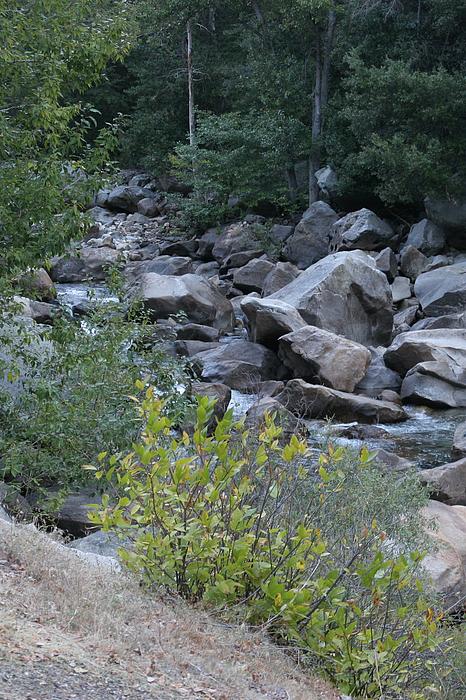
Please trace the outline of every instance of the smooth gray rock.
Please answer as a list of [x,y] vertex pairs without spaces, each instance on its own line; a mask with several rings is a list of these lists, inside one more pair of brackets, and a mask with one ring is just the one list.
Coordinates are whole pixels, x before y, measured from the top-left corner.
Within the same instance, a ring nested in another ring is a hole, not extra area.
[[436,224],[447,229],[447,241],[456,248],[462,249],[466,248],[466,200],[437,200],[426,197],[424,204],[428,219],[432,221]]
[[397,336],[384,355],[384,360],[387,366],[403,376],[418,363],[431,362],[446,362],[450,364],[466,367],[466,330],[437,329],[433,330],[410,331]]
[[149,261],[142,263],[139,268],[139,272],[156,273],[162,275],[170,275],[177,276],[189,274],[193,271],[191,258],[179,256],[161,255]]
[[301,269],[306,268],[328,255],[330,235],[333,224],[337,221],[338,217],[335,211],[325,202],[317,201],[304,213],[294,232],[288,239],[283,249],[283,257]]
[[18,312],[20,315],[31,319],[37,323],[44,324],[53,322],[55,316],[60,312],[60,308],[58,305],[41,302],[26,298],[26,297],[15,296],[13,299],[14,303],[18,305]]
[[153,218],[159,216],[163,213],[165,207],[166,201],[163,197],[159,196],[154,196],[150,197],[145,197],[141,199],[137,202],[137,212],[142,215],[149,218]]
[[333,252],[353,250],[363,250],[372,251],[381,250],[387,247],[393,246],[397,241],[398,237],[393,230],[390,225],[381,219],[373,212],[368,209],[364,208],[356,212],[352,212],[335,222],[331,233],[329,250]]
[[83,247],[78,256],[56,258],[52,259],[52,265],[50,273],[51,277],[54,282],[65,283],[71,283],[82,282],[87,280],[98,281],[105,281],[107,268],[117,264],[120,258],[119,251],[106,247],[99,248],[87,247]]
[[155,273],[144,273],[133,290],[134,294],[142,300],[154,319],[165,318],[183,311],[190,321],[204,325],[210,325],[222,331],[230,331],[234,328],[235,322],[233,308],[230,301],[225,298],[218,289],[207,280],[197,275],[193,274],[178,276],[168,276]]
[[318,385],[311,385],[300,379],[293,379],[287,383],[285,390],[276,398],[287,408],[300,417],[315,418],[330,418],[348,422],[357,421],[363,423],[394,423],[404,421],[407,417],[404,411],[400,406],[366,397],[339,391]]
[[268,297],[263,299],[247,296],[240,301],[241,309],[248,322],[248,335],[253,342],[260,343],[267,347],[274,349],[278,348],[278,339],[282,336],[303,327],[307,324],[295,308],[282,301]]
[[356,388],[356,393],[366,395],[375,398],[381,394],[385,390],[399,391],[402,381],[400,375],[387,367],[383,358],[383,349],[375,348],[370,348],[371,356],[371,362],[362,381],[360,381]]
[[187,257],[192,258],[196,253],[199,245],[197,240],[191,239],[187,240],[182,238],[181,240],[170,240],[166,241],[160,245],[160,252],[162,255]]
[[405,376],[401,389],[401,397],[406,402],[445,408],[457,408],[466,407],[466,368],[458,365],[453,362],[434,361],[420,363],[414,366]]
[[218,348],[220,344],[217,342],[208,342],[197,340],[177,340],[174,344],[176,352],[179,356],[188,357],[193,357],[199,353]]
[[265,280],[269,274],[275,267],[273,263],[265,259],[260,258],[256,258],[247,263],[247,264],[234,272],[233,277],[233,283],[235,287],[245,293],[256,292],[262,292]]
[[401,274],[409,278],[413,283],[417,278],[417,277],[425,271],[428,265],[428,258],[422,253],[414,247],[409,245],[402,249],[400,257],[400,268]]
[[453,443],[451,454],[452,459],[457,460],[461,459],[466,457],[466,421],[459,424],[456,429],[454,434]]
[[253,260],[258,258],[262,258],[266,259],[263,249],[256,249],[254,250],[246,250],[232,253],[223,260],[221,272],[223,273],[225,269],[239,268],[243,267]]
[[273,416],[275,424],[282,428],[282,439],[287,442],[292,435],[304,435],[309,432],[303,421],[302,421],[286,408],[275,397],[263,397],[254,403],[248,410],[246,416],[246,427],[261,428],[265,423],[267,416]]
[[420,303],[423,310],[427,316],[441,316],[463,312],[466,307],[466,261],[423,273],[417,279],[414,288],[414,292]]
[[263,249],[263,245],[256,234],[253,226],[245,222],[238,222],[230,225],[225,228],[216,239],[212,249],[212,255],[217,262],[224,264],[225,259],[235,253],[247,251]]
[[321,383],[331,388],[351,393],[364,375],[371,361],[371,354],[367,348],[355,342],[313,326],[305,326],[298,330],[283,336],[279,340],[279,346],[278,355],[284,365],[290,369],[294,377],[303,379],[311,383]]
[[300,274],[300,270],[294,265],[288,262],[277,262],[266,277],[263,283],[262,292],[263,296],[267,297],[268,296],[283,288],[295,279]]
[[108,532],[96,531],[85,537],[77,539],[68,544],[69,548],[80,552],[94,554],[107,557],[118,558],[118,550],[124,547],[124,543],[120,540],[116,534]]
[[421,472],[421,481],[432,489],[431,498],[438,500],[451,506],[458,505],[466,505],[466,457],[455,462],[447,464],[427,470]]
[[388,469],[389,471],[404,472],[414,469],[414,465],[408,460],[399,456],[392,452],[387,451],[383,449],[377,449],[376,462],[384,469]]
[[466,329],[466,310],[465,312],[437,317],[427,317],[417,322],[412,326],[412,330],[425,330],[446,328],[453,329]]
[[338,194],[338,178],[336,172],[328,164],[314,173],[320,190],[324,196],[330,199]]
[[271,301],[277,299],[294,307],[308,324],[322,328],[367,346],[387,345],[391,340],[393,324],[392,297],[386,276],[376,268],[375,263],[370,255],[362,251],[352,251],[333,254],[318,262],[301,273],[293,282],[267,298]]
[[201,263],[194,268],[194,272],[198,275],[205,277],[208,279],[217,276],[219,271],[219,267],[218,263],[214,261],[209,262]]
[[407,246],[412,246],[428,256],[440,254],[446,244],[446,233],[443,227],[439,226],[428,219],[423,219],[411,227],[406,243]]
[[428,523],[433,522],[434,527],[430,534],[436,546],[432,547],[422,563],[423,567],[432,580],[435,588],[442,599],[444,608],[458,609],[460,613],[464,608],[464,601],[466,597],[466,506],[449,506],[438,501],[430,501],[428,505],[422,509],[422,514]]
[[12,520],[5,510],[4,510],[2,506],[0,504],[0,520],[5,522],[8,523],[12,523]]
[[282,244],[293,234],[295,227],[293,226],[277,224],[274,224],[270,230],[269,236],[273,243],[278,245]]
[[400,276],[395,278],[391,286],[392,298],[394,303],[396,304],[403,300],[408,299],[412,296],[411,289],[411,284],[409,278]]
[[256,390],[262,381],[276,378],[280,368],[280,364],[275,354],[270,350],[261,345],[243,340],[235,340],[227,344],[221,344],[218,348],[196,355],[194,362],[195,367],[199,370],[202,381],[213,383],[221,382],[233,389],[249,392]]
[[375,258],[375,263],[378,269],[384,273],[387,277],[388,280],[391,284],[398,273],[398,264],[395,253],[391,248],[387,247],[382,250]]
[[204,325],[192,323],[188,323],[177,329],[177,339],[182,340],[189,340],[209,342],[215,342],[219,340],[220,333],[218,329]]
[[154,193],[150,190],[142,187],[136,186],[121,185],[110,191],[107,198],[106,206],[110,209],[127,213],[135,213],[138,208],[138,202],[146,198],[154,199]]

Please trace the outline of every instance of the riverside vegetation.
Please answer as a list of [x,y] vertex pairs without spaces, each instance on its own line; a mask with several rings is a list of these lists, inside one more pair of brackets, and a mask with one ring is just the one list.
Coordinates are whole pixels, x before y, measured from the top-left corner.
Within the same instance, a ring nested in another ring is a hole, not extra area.
[[[466,222],[464,214],[464,2],[421,2],[302,0],[295,2],[206,2],[93,0],[0,1],[0,287],[2,306],[0,329],[0,504],[18,517],[34,514],[49,526],[68,494],[86,485],[99,495],[90,519],[121,538],[121,559],[155,597],[171,592],[230,621],[256,625],[351,697],[405,700],[464,698],[464,643],[449,614],[460,606],[434,591],[422,563],[433,550],[422,511],[430,496],[415,470],[387,471],[379,454],[337,446],[330,438],[316,455],[296,427],[301,417],[395,423],[408,417],[394,388],[407,400],[456,408],[465,407],[464,257]],[[92,298],[69,311],[54,298],[61,283],[105,283],[121,301],[102,305]],[[463,450],[459,440],[454,482],[434,474],[431,492],[451,514],[463,508]],[[259,421],[236,421],[227,405],[232,389],[269,391],[258,402]],[[223,391],[225,406],[194,394]],[[138,166],[114,187],[120,165]],[[377,211],[349,211],[364,202]],[[461,560],[446,571],[465,569]]]

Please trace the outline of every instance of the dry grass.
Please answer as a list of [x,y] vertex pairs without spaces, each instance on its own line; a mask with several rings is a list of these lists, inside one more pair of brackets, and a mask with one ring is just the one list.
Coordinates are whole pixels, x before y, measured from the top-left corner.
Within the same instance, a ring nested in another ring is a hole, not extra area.
[[6,639],[12,648],[26,650],[40,636],[54,647],[72,655],[76,664],[103,674],[123,675],[145,688],[145,697],[165,698],[178,697],[253,700],[261,698],[273,700],[333,700],[338,697],[328,685],[303,673],[297,664],[259,635],[242,628],[223,625],[201,611],[192,610],[179,601],[147,594],[126,574],[111,569],[106,559],[102,564],[91,563],[29,526],[12,526],[0,521],[0,559],[4,559],[4,575],[0,574],[0,647]]

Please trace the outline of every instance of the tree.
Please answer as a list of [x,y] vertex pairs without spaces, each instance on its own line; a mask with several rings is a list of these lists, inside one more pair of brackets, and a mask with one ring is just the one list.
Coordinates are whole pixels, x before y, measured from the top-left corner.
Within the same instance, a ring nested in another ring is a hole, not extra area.
[[125,2],[118,0],[75,0],[71,3],[61,0],[0,0],[0,70],[2,77],[0,84],[0,275],[27,266],[33,266],[61,250],[70,237],[77,234],[82,223],[80,211],[88,198],[93,186],[92,177],[104,167],[116,142],[116,135],[112,127],[101,131],[91,146],[84,138],[94,124],[93,109],[80,101],[78,95],[98,81],[106,64],[123,57],[129,46],[131,24]]

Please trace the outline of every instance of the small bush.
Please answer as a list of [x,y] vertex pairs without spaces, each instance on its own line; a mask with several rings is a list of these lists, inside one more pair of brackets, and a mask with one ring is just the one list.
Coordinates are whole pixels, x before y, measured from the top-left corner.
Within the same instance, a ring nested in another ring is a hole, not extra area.
[[[330,448],[316,466],[308,459],[306,443],[294,436],[285,447],[280,446],[280,430],[269,416],[258,437],[250,434],[227,413],[209,438],[208,427],[214,405],[206,399],[199,399],[194,434],[177,436],[161,402],[150,387],[138,407],[146,425],[140,441],[124,456],[99,455],[100,467],[87,467],[116,488],[113,496],[107,493],[91,517],[97,525],[114,530],[133,545],[121,551],[123,561],[149,584],[163,585],[193,602],[202,601],[225,611],[233,606],[251,622],[267,625],[272,635],[309,652],[341,690],[355,697],[394,697],[403,688],[420,688],[431,680],[432,653],[441,644],[437,626],[441,617],[429,604],[417,571],[423,555],[403,550],[403,543],[393,544],[372,516],[356,529],[350,524],[334,534],[338,546],[325,537],[316,512],[332,500],[329,491],[346,499],[344,473],[338,465],[346,458],[344,450]],[[361,472],[371,468],[371,454],[363,449],[356,468]],[[306,507],[302,506],[305,487],[319,498],[308,497]]]

